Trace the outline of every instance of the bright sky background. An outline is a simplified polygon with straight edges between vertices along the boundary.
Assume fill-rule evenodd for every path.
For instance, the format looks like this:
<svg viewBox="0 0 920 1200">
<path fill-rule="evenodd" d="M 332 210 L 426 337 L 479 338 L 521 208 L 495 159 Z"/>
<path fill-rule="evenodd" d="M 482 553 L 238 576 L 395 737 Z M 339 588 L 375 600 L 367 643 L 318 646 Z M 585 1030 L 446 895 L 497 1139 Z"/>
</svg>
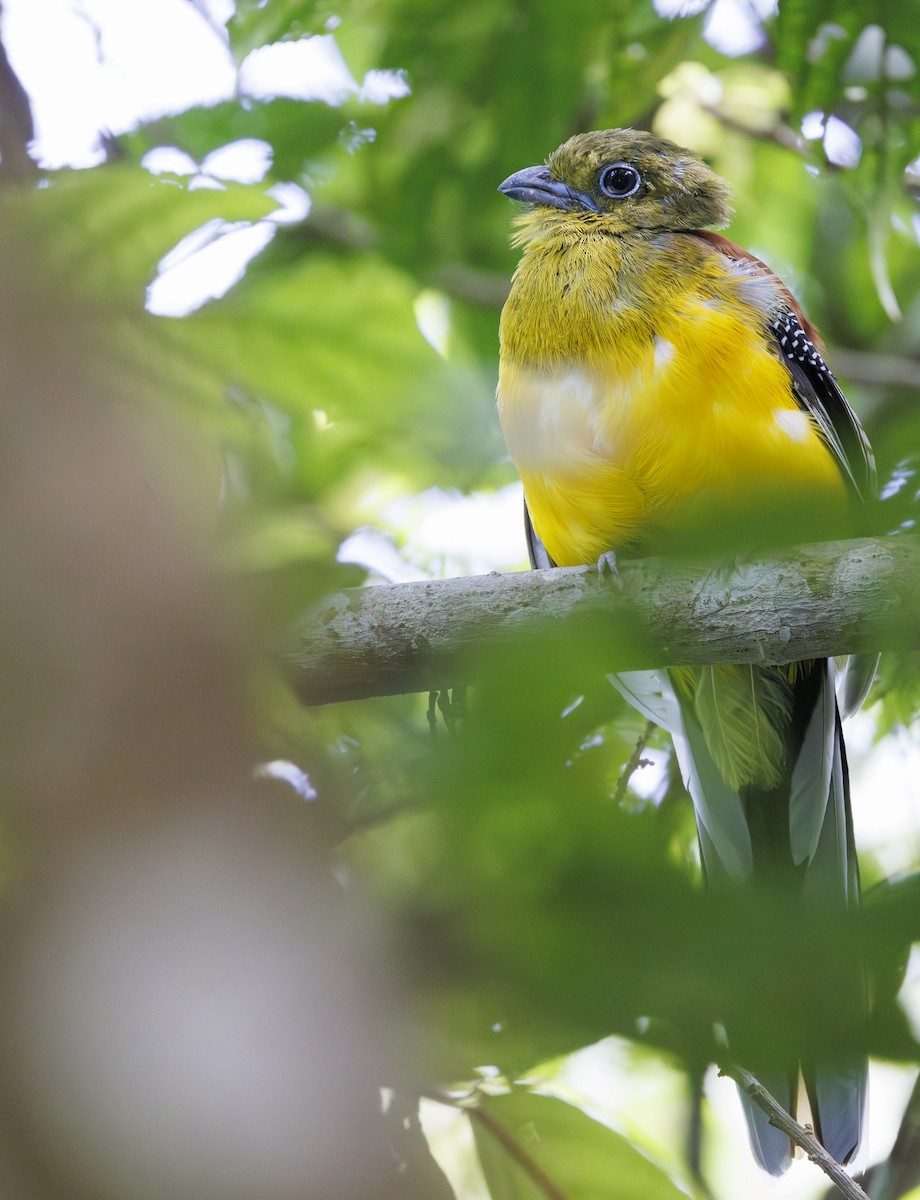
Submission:
<svg viewBox="0 0 920 1200">
<path fill-rule="evenodd" d="M 281 96 L 339 104 L 354 93 L 374 105 L 408 93 L 406 81 L 395 71 L 370 71 L 360 83 L 353 78 L 331 33 L 258 48 L 235 70 L 224 25 L 233 10 L 232 0 L 5 0 L 2 18 L 3 34 L 11 62 L 30 95 L 36 131 L 33 153 L 44 168 L 93 166 L 105 160 L 99 133 L 123 134 L 144 120 L 231 98 L 236 92 L 262 99 Z M 268 244 L 278 224 L 304 218 L 310 198 L 294 181 L 270 190 L 280 207 L 270 218 L 253 224 L 213 222 L 192 234 L 165 259 L 148 295 L 148 308 L 158 315 L 182 315 L 226 291 L 239 279 L 250 259 Z M 145 164 L 150 171 L 190 176 L 190 186 L 219 186 L 219 181 L 258 182 L 270 167 L 271 147 L 254 139 L 245 139 L 212 153 L 200 165 L 175 148 L 163 147 L 147 156 Z"/>
<path fill-rule="evenodd" d="M 352 93 L 379 105 L 408 92 L 407 82 L 397 72 L 371 72 L 360 82 L 353 78 L 334 41 L 335 18 L 326 35 L 264 48 L 249 55 L 237 76 L 222 24 L 233 10 L 232 0 L 3 0 L 2 30 L 10 58 L 31 98 L 36 125 L 35 156 L 44 167 L 91 166 L 102 160 L 99 132 L 124 133 L 140 120 L 231 97 L 237 89 L 254 97 L 284 95 L 336 104 Z M 389 504 L 374 529 L 359 532 L 343 547 L 343 556 L 371 564 L 381 576 L 395 580 L 482 572 L 524 564 L 520 488 L 516 483 L 494 494 L 462 496 L 434 490 Z M 915 731 L 904 731 L 873 750 L 874 724 L 870 713 L 847 724 L 859 845 L 874 849 L 889 874 L 914 868 L 920 858 L 920 742 Z M 147 297 L 151 312 L 179 315 L 226 291 L 240 276 L 247 262 L 267 244 L 279 222 L 302 219 L 309 207 L 309 196 L 294 182 L 273 192 L 279 208 L 269 220 L 228 226 L 215 221 L 194 233 L 165 258 Z M 187 175 L 191 186 L 221 186 L 220 180 L 259 181 L 269 167 L 270 146 L 250 139 L 212 153 L 204 163 L 196 163 L 174 148 L 161 148 L 146 158 L 148 170 Z M 759 35 L 757 20 L 775 9 L 775 0 L 718 0 L 708 19 L 709 40 L 729 54 L 755 49 Z M 840 161 L 860 153 L 852 129 L 826 126 L 822 114 L 810 114 L 803 131 L 806 136 L 833 138 Z M 873 1106 L 872 1157 L 887 1151 L 888 1132 L 897 1118 L 886 1099 Z M 436 344 L 440 319 L 437 298 L 422 295 L 419 303 L 420 328 Z M 913 962 L 906 991 L 914 1018 L 920 1025 L 920 964 Z M 664 15 L 693 8 L 692 0 L 655 0 L 655 7 Z M 584 1089 L 600 1087 L 590 1063 L 581 1068 Z M 407 536 L 407 548 L 397 553 L 385 527 Z M 794 1195 L 814 1195 L 814 1176 L 809 1172 Z M 713 1087 L 715 1104 L 732 1103 L 724 1097 L 731 1089 Z M 911 1082 L 903 1078 L 883 1092 L 889 1098 Z M 644 791 L 654 791 L 655 776 L 640 781 Z"/>
<path fill-rule="evenodd" d="M 46 167 L 91 165 L 100 161 L 99 130 L 121 133 L 133 127 L 139 120 L 181 110 L 191 104 L 215 102 L 233 94 L 235 71 L 220 21 L 233 10 L 228 0 L 112 0 L 4 0 L 3 33 L 12 64 L 32 98 L 39 160 Z"/>
</svg>

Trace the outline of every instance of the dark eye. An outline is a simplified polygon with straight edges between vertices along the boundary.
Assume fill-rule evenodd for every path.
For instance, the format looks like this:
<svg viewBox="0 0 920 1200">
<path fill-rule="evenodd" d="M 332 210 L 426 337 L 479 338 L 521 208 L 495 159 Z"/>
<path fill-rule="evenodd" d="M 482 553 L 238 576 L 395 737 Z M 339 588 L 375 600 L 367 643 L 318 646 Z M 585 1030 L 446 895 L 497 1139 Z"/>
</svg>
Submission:
<svg viewBox="0 0 920 1200">
<path fill-rule="evenodd" d="M 609 197 L 620 199 L 634 194 L 638 189 L 641 183 L 641 177 L 636 168 L 625 163 L 615 163 L 602 169 L 598 177 L 598 184 L 602 192 Z"/>
</svg>

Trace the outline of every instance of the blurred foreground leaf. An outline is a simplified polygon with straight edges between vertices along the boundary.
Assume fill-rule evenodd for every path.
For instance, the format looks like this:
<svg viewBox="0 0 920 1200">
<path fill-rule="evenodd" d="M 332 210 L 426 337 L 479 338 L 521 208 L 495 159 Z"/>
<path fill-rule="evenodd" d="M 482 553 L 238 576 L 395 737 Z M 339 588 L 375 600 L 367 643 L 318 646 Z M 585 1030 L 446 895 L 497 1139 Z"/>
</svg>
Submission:
<svg viewBox="0 0 920 1200">
<path fill-rule="evenodd" d="M 9 206 L 9 218 L 23 220 L 34 237 L 41 238 L 53 256 L 54 269 L 78 282 L 82 293 L 107 306 L 142 303 L 146 285 L 150 283 L 158 263 L 183 237 L 210 221 L 257 221 L 278 208 L 262 187 L 229 183 L 213 188 L 189 188 L 189 180 L 166 176 L 155 177 L 139 166 L 115 164 L 88 171 L 64 171 L 56 174 L 48 187 L 32 193 L 6 193 L 2 203 Z"/>
<path fill-rule="evenodd" d="M 493 1200 L 591 1200 L 602 1196 L 616 1196 L 618 1200 L 674 1200 L 687 1195 L 686 1185 L 681 1187 L 622 1136 L 563 1101 L 520 1088 L 509 1095 L 490 1098 L 471 1117 L 479 1157 Z"/>
</svg>

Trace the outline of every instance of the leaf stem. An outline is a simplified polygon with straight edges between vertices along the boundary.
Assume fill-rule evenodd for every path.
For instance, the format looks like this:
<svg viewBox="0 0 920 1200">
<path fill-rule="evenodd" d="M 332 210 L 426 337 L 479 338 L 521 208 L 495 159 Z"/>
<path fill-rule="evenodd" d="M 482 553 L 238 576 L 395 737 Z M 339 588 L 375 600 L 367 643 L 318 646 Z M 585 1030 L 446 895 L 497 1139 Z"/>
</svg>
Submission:
<svg viewBox="0 0 920 1200">
<path fill-rule="evenodd" d="M 542 1169 L 527 1152 L 521 1143 L 507 1127 L 493 1115 L 482 1107 L 469 1106 L 466 1110 L 471 1120 L 476 1120 L 487 1130 L 525 1173 L 533 1184 L 547 1200 L 567 1200 L 565 1193 L 558 1186 Z"/>
</svg>

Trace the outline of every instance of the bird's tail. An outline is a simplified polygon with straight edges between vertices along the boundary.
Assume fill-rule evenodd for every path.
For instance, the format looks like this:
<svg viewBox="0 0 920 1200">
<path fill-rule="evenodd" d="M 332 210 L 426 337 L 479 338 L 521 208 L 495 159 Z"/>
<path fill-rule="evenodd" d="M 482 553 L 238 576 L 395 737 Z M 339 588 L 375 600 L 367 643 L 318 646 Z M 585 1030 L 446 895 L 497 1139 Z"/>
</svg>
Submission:
<svg viewBox="0 0 920 1200">
<path fill-rule="evenodd" d="M 638 672 L 610 678 L 635 707 L 670 731 L 686 787 L 694 803 L 704 873 L 710 886 L 722 888 L 780 879 L 783 886 L 799 888 L 804 902 L 838 911 L 853 910 L 859 903 L 859 876 L 853 836 L 846 758 L 835 692 L 835 666 L 830 662 L 803 664 L 793 682 L 793 699 L 786 740 L 786 764 L 780 784 L 769 788 L 727 784 L 694 708 L 682 688 L 673 689 L 665 673 Z M 856 1155 L 861 1139 L 866 1097 L 867 1062 L 864 1056 L 844 1053 L 834 1061 L 801 1062 L 815 1130 L 828 1152 L 844 1164 Z M 742 1091 L 741 1096 L 754 1155 L 765 1170 L 777 1176 L 790 1164 L 791 1148 L 788 1137 L 772 1125 L 761 1109 Z M 786 1072 L 766 1071 L 757 1078 L 787 1111 L 794 1116 L 800 1063 L 794 1062 Z M 866 1009 L 866 982 L 856 966 L 842 1001 L 857 1011 Z M 756 1064 L 745 1063 L 756 1074 Z"/>
</svg>

